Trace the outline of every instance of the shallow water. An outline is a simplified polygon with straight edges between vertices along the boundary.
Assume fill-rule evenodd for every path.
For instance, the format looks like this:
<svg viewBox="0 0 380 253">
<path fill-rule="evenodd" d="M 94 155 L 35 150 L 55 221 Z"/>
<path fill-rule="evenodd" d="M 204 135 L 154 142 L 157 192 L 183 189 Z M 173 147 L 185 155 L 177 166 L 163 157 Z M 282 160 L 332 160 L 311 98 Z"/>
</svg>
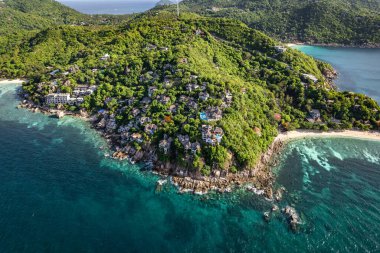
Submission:
<svg viewBox="0 0 380 253">
<path fill-rule="evenodd" d="M 339 76 L 336 82 L 337 85 L 341 90 L 359 92 L 370 96 L 379 102 L 380 102 L 380 49 L 350 48 L 324 47 L 313 46 L 295 46 L 295 48 L 318 59 L 328 62 L 339 72 Z"/>
<path fill-rule="evenodd" d="M 278 183 L 285 186 L 289 191 L 281 207 L 291 202 L 302 215 L 305 222 L 299 233 L 292 233 L 280 215 L 269 223 L 263 222 L 262 213 L 270 208 L 271 203 L 251 193 L 237 191 L 231 194 L 202 197 L 177 194 L 171 186 L 159 193 L 155 192 L 156 176 L 141 172 L 137 166 L 104 158 L 103 151 L 98 148 L 105 145 L 102 139 L 85 122 L 70 118 L 59 120 L 15 108 L 15 85 L 0 85 L 0 252 L 257 252 L 375 252 L 380 250 L 379 238 L 380 230 L 380 193 L 378 185 L 380 178 L 380 143 L 367 141 L 344 139 L 301 140 L 291 143 L 283 154 L 281 163 L 278 168 Z"/>
</svg>

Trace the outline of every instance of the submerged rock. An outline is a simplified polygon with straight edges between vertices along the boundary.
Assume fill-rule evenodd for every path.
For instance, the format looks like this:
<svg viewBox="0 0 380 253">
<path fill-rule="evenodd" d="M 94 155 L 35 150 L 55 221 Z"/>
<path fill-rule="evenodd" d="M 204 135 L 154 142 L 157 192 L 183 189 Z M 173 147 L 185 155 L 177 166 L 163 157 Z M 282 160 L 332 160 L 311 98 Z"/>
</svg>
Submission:
<svg viewBox="0 0 380 253">
<path fill-rule="evenodd" d="M 279 207 L 277 205 L 273 205 L 271 209 L 272 212 L 276 212 L 279 211 Z"/>
<path fill-rule="evenodd" d="M 275 200 L 279 202 L 280 201 L 281 201 L 283 197 L 283 193 L 285 192 L 285 188 L 284 187 L 280 187 L 282 188 L 277 189 L 274 195 Z"/>
<path fill-rule="evenodd" d="M 282 209 L 282 211 L 284 214 L 285 215 L 290 227 L 293 231 L 297 231 L 298 227 L 298 226 L 300 223 L 300 217 L 295 208 L 290 206 L 286 206 L 286 207 Z"/>
<path fill-rule="evenodd" d="M 164 185 L 167 184 L 168 180 L 166 179 L 161 179 L 157 181 L 156 188 L 156 192 L 161 192 L 163 188 Z"/>
<path fill-rule="evenodd" d="M 268 212 L 264 212 L 263 215 L 263 217 L 266 222 L 269 222 L 271 218 L 271 213 L 267 211 Z"/>
</svg>

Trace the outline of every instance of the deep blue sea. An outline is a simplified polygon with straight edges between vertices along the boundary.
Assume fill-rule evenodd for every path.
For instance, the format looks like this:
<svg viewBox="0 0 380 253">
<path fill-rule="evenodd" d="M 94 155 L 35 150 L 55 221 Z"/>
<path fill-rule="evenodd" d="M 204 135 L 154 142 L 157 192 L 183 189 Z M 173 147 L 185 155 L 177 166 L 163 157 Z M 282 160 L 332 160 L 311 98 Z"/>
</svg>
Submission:
<svg viewBox="0 0 380 253">
<path fill-rule="evenodd" d="M 347 48 L 310 46 L 295 46 L 295 48 L 318 59 L 328 62 L 340 73 L 336 83 L 340 90 L 354 91 L 368 95 L 380 102 L 380 49 Z"/>
<path fill-rule="evenodd" d="M 71 252 L 203 252 L 380 252 L 380 142 L 345 139 L 308 139 L 296 141 L 289 144 L 282 156 L 280 165 L 276 169 L 279 184 L 288 189 L 284 200 L 280 205 L 292 204 L 301 214 L 304 224 L 298 233 L 291 232 L 282 216 L 276 216 L 267 224 L 262 218 L 262 213 L 271 207 L 271 203 L 251 193 L 239 191 L 223 195 L 214 194 L 206 197 L 177 194 L 171 186 L 160 192 L 155 192 L 156 176 L 140 171 L 137 166 L 104 158 L 104 150 L 98 149 L 105 144 L 98 134 L 83 121 L 67 117 L 60 120 L 16 108 L 17 102 L 15 95 L 17 84 L 1 84 L 0 92 L 0 252 Z"/>
<path fill-rule="evenodd" d="M 87 14 L 110 14 L 117 15 L 137 13 L 143 12 L 150 9 L 154 7 L 159 0 L 156 1 L 152 0 L 103 0 L 99 1 L 99 0 L 95 1 L 87 0 L 60 0 L 58 1 L 80 12 Z"/>
</svg>

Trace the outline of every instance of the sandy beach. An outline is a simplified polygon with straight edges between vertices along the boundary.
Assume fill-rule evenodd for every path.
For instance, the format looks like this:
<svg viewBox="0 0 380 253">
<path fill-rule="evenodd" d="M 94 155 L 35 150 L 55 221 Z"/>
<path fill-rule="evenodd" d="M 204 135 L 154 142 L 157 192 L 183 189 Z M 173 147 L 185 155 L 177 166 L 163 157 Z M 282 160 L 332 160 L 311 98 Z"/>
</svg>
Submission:
<svg viewBox="0 0 380 253">
<path fill-rule="evenodd" d="M 309 138 L 333 138 L 331 137 L 337 138 L 335 137 L 342 138 L 349 138 L 360 139 L 373 140 L 380 141 L 380 132 L 370 131 L 345 130 L 341 131 L 332 131 L 324 132 L 320 131 L 302 130 L 295 130 L 297 131 L 292 131 L 279 134 L 276 138 L 274 142 L 278 141 L 285 142 L 296 139 Z"/>
<path fill-rule="evenodd" d="M 15 80 L 0 80 L 0 85 L 3 84 L 10 84 L 8 83 L 17 84 L 21 84 L 27 80 L 17 79 L 13 79 Z"/>
<path fill-rule="evenodd" d="M 303 45 L 302 43 L 296 43 L 298 44 L 294 43 L 289 43 L 285 44 L 287 46 L 285 47 L 290 47 L 291 48 L 296 46 Z"/>
</svg>

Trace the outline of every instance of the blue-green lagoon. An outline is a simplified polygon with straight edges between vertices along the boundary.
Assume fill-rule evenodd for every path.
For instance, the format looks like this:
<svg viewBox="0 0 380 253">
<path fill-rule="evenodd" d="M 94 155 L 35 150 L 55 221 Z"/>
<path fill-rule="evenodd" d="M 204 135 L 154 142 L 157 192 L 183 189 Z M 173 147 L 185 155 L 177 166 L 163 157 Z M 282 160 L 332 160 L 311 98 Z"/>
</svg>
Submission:
<svg viewBox="0 0 380 253">
<path fill-rule="evenodd" d="M 380 188 L 380 143 L 376 142 L 345 139 L 306 139 L 293 142 L 286 147 L 277 170 L 278 176 L 277 183 L 286 187 L 288 191 L 280 207 L 292 203 L 301 214 L 304 224 L 298 233 L 291 232 L 282 216 L 275 217 L 268 224 L 263 220 L 262 213 L 270 208 L 272 203 L 251 193 L 238 190 L 230 194 L 202 196 L 180 195 L 170 186 L 160 193 L 155 192 L 156 176 L 140 171 L 138 166 L 105 158 L 101 147 L 105 145 L 101 137 L 83 121 L 67 117 L 60 120 L 16 108 L 16 84 L 2 84 L 0 91 L 0 252 L 310 252 L 380 252 Z"/>
</svg>

